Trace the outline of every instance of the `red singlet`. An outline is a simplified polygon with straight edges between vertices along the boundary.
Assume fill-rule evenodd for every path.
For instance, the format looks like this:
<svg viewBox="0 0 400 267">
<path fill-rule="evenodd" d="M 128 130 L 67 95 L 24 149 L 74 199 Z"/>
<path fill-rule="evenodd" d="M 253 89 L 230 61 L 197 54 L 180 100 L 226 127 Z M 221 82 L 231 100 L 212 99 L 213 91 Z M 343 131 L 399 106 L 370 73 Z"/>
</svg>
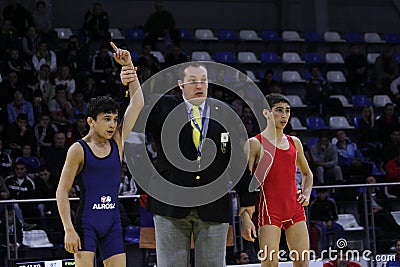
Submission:
<svg viewBox="0 0 400 267">
<path fill-rule="evenodd" d="M 254 137 L 259 140 L 263 147 L 264 152 L 255 171 L 255 175 L 261 185 L 260 188 L 260 196 L 258 222 L 259 227 L 266 225 L 274 225 L 285 230 L 297 222 L 306 220 L 304 209 L 302 205 L 297 200 L 298 197 L 296 183 L 296 162 L 297 150 L 294 141 L 289 135 L 285 135 L 289 142 L 289 149 L 283 150 L 275 146 L 267 139 L 260 134 Z"/>
</svg>

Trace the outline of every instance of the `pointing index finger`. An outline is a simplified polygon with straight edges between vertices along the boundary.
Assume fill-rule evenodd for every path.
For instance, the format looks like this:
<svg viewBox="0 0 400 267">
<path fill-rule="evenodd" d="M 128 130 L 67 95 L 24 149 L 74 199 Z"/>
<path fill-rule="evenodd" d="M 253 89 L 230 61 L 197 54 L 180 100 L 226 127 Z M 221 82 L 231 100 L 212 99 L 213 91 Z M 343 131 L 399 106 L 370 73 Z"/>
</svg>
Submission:
<svg viewBox="0 0 400 267">
<path fill-rule="evenodd" d="M 116 53 L 118 51 L 118 47 L 112 42 L 110 42 L 110 44 L 113 48 Z"/>
</svg>

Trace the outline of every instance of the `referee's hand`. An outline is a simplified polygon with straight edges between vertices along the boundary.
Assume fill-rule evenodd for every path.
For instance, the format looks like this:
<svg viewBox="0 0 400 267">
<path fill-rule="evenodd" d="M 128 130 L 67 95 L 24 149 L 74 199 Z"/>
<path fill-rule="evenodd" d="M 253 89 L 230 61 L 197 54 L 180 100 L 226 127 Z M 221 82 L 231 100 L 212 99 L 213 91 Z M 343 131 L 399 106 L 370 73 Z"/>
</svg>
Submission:
<svg viewBox="0 0 400 267">
<path fill-rule="evenodd" d="M 78 253 L 78 252 L 81 248 L 81 242 L 79 237 L 75 230 L 70 230 L 72 231 L 67 231 L 65 232 L 64 245 L 66 251 L 70 253 Z"/>
</svg>

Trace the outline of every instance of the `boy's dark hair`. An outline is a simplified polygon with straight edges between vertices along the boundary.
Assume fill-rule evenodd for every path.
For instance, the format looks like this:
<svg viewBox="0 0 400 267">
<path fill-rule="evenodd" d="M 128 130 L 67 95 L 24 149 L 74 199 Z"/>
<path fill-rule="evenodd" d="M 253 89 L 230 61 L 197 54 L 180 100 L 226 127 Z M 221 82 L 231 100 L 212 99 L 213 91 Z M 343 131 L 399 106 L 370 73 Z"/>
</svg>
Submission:
<svg viewBox="0 0 400 267">
<path fill-rule="evenodd" d="M 265 96 L 267 102 L 269 106 L 268 109 L 271 110 L 274 105 L 278 103 L 286 103 L 290 106 L 291 105 L 290 102 L 287 97 L 281 94 L 277 93 L 271 93 Z"/>
<path fill-rule="evenodd" d="M 100 113 L 118 113 L 119 106 L 117 102 L 112 98 L 108 96 L 99 96 L 95 98 L 92 98 L 89 102 L 87 106 L 87 111 L 86 113 L 87 117 L 92 117 L 95 121 Z"/>
<path fill-rule="evenodd" d="M 179 81 L 180 79 L 183 83 L 185 75 L 185 70 L 190 67 L 196 67 L 194 68 L 202 67 L 206 69 L 207 70 L 206 66 L 203 64 L 199 62 L 195 62 L 191 61 L 193 62 L 187 62 L 183 64 L 182 65 L 179 69 L 178 77 Z"/>
</svg>

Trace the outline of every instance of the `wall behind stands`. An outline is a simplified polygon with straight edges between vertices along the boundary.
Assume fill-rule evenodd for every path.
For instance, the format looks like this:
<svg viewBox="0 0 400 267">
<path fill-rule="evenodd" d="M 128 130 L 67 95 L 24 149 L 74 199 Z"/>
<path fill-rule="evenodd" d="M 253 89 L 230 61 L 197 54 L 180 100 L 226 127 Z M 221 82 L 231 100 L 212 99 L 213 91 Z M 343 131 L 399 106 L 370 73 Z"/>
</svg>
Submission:
<svg viewBox="0 0 400 267">
<path fill-rule="evenodd" d="M 177 27 L 188 28 L 208 28 L 219 29 L 223 28 L 238 29 L 250 28 L 255 29 L 271 29 L 276 30 L 293 29 L 301 31 L 326 31 L 330 30 L 342 32 L 350 31 L 361 32 L 399 32 L 400 14 L 393 3 L 399 0 L 239 0 L 218 0 L 214 1 L 182 0 L 167 0 L 163 3 L 176 19 Z M 125 0 L 99 0 L 110 17 L 111 27 L 125 28 L 143 25 L 148 17 L 154 10 L 154 0 L 141 1 Z M 54 27 L 60 27 L 67 26 L 78 30 L 83 24 L 83 16 L 95 1 L 81 0 L 45 0 L 52 9 Z M 35 1 L 29 0 L 19 0 L 23 5 L 33 10 Z M 2 10 L 9 0 L 0 0 L 0 9 Z"/>
</svg>

